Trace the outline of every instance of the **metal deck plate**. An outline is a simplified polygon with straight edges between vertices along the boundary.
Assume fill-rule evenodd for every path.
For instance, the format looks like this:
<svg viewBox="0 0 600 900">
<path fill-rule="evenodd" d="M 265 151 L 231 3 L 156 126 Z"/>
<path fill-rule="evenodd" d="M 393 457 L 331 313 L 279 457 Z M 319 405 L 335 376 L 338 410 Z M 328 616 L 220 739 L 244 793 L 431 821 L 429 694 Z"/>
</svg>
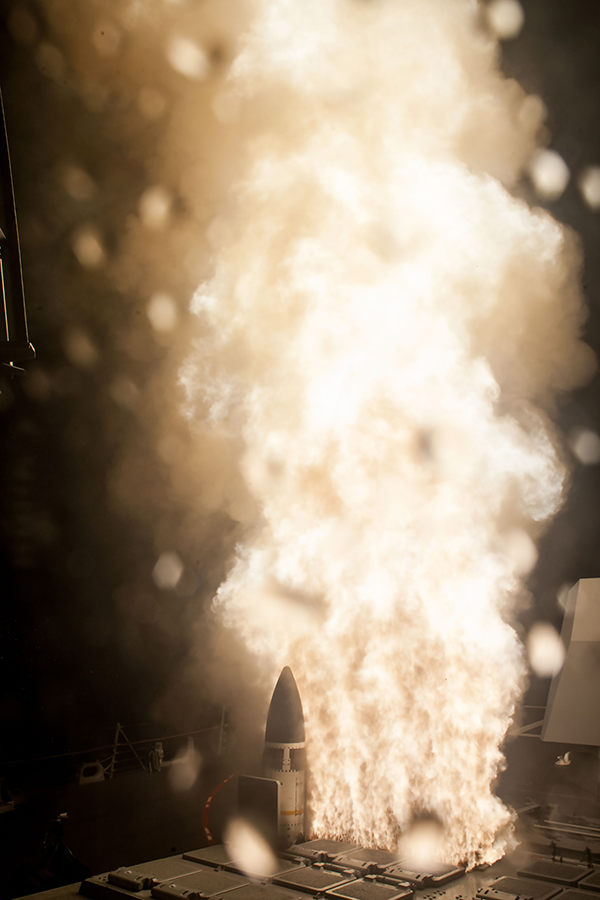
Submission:
<svg viewBox="0 0 600 900">
<path fill-rule="evenodd" d="M 416 872 L 404 867 L 404 863 L 397 863 L 386 868 L 384 874 L 397 880 L 408 882 L 417 888 L 433 886 L 440 886 L 459 878 L 465 874 L 464 868 L 448 866 L 441 866 L 434 872 Z"/>
<path fill-rule="evenodd" d="M 430 876 L 426 874 L 409 871 L 403 868 L 401 863 L 386 868 L 383 874 L 384 876 L 397 882 L 409 883 L 418 889 L 428 886 L 430 882 Z"/>
<path fill-rule="evenodd" d="M 600 870 L 596 870 L 587 875 L 585 878 L 580 881 L 580 887 L 587 890 L 596 891 L 600 891 Z"/>
<path fill-rule="evenodd" d="M 566 889 L 556 897 L 556 900 L 597 900 L 597 893 L 574 889 Z"/>
<path fill-rule="evenodd" d="M 221 844 L 187 852 L 182 855 L 184 859 L 215 867 L 222 866 L 232 862 L 230 855 L 225 845 Z"/>
<path fill-rule="evenodd" d="M 344 883 L 355 880 L 353 873 L 345 874 L 330 870 L 317 864 L 316 866 L 300 867 L 276 877 L 273 879 L 275 883 L 314 894 L 329 890 Z"/>
<path fill-rule="evenodd" d="M 271 884 L 249 884 L 238 889 L 230 894 L 224 895 L 224 900 L 307 900 L 306 895 L 303 895 L 296 891 L 292 891 L 282 887 L 276 887 Z M 213 900 L 222 900 L 218 897 Z"/>
<path fill-rule="evenodd" d="M 476 896 L 482 900 L 498 900 L 498 894 L 510 895 L 514 897 L 527 898 L 534 900 L 549 900 L 561 891 L 558 886 L 531 879 L 517 877 L 505 876 L 478 891 Z"/>
<path fill-rule="evenodd" d="M 164 858 L 129 867 L 121 867 L 110 872 L 87 879 L 81 885 L 79 893 L 91 900 L 108 900 L 112 897 L 134 897 L 138 900 L 150 900 L 150 889 L 155 881 L 175 880 L 200 870 L 200 865 L 177 856 Z"/>
<path fill-rule="evenodd" d="M 310 858 L 318 858 L 321 854 L 325 854 L 330 857 L 334 857 L 352 851 L 361 849 L 358 845 L 330 840 L 319 839 L 292 846 L 289 852 L 299 856 Z"/>
<path fill-rule="evenodd" d="M 143 875 L 149 878 L 156 878 L 157 881 L 165 881 L 169 878 L 181 878 L 182 875 L 190 875 L 194 872 L 198 872 L 202 867 L 197 863 L 184 859 L 180 856 L 168 856 L 164 859 L 156 859 L 151 862 L 145 863 L 141 863 L 136 866 L 123 866 L 108 873 L 109 882 L 112 874 L 118 872 L 131 872 L 135 875 Z"/>
<path fill-rule="evenodd" d="M 586 866 L 559 862 L 543 858 L 541 859 L 535 859 L 525 867 L 518 870 L 518 875 L 526 877 L 539 879 L 562 885 L 571 886 L 577 885 L 584 877 L 592 872 L 591 868 Z"/>
<path fill-rule="evenodd" d="M 397 886 L 393 886 L 372 881 L 366 881 L 361 879 L 346 884 L 327 892 L 327 896 L 333 898 L 347 898 L 347 900 L 399 900 L 399 898 L 409 898 L 413 896 L 413 892 L 408 889 L 402 889 Z"/>
<path fill-rule="evenodd" d="M 357 850 L 346 853 L 336 857 L 336 862 L 343 865 L 362 869 L 375 866 L 382 869 L 399 863 L 398 857 L 394 854 L 388 851 L 373 849 L 357 849 Z"/>
<path fill-rule="evenodd" d="M 306 860 L 296 858 L 296 859 L 277 858 L 275 861 L 275 867 L 272 869 L 269 877 L 273 877 L 293 870 L 300 867 L 306 867 Z M 238 860 L 227 864 L 223 867 L 228 871 L 238 873 L 238 874 L 261 878 L 265 877 L 262 872 L 253 871 L 251 867 L 242 867 Z"/>
<path fill-rule="evenodd" d="M 248 884 L 248 880 L 240 876 L 211 869 L 206 869 L 175 879 L 169 879 L 152 888 L 151 892 L 155 900 L 170 900 L 183 895 L 184 892 L 191 892 L 200 894 L 207 897 L 225 893 Z"/>
<path fill-rule="evenodd" d="M 465 869 L 461 867 L 448 867 L 430 875 L 431 885 L 438 886 L 444 885 L 465 875 Z"/>
<path fill-rule="evenodd" d="M 79 894 L 89 898 L 89 900 L 113 900 L 118 897 L 121 900 L 125 897 L 131 898 L 135 896 L 136 900 L 150 900 L 151 895 L 149 890 L 144 890 L 138 893 L 134 894 L 113 885 L 108 882 L 108 873 L 92 877 L 83 881 L 79 889 Z"/>
</svg>

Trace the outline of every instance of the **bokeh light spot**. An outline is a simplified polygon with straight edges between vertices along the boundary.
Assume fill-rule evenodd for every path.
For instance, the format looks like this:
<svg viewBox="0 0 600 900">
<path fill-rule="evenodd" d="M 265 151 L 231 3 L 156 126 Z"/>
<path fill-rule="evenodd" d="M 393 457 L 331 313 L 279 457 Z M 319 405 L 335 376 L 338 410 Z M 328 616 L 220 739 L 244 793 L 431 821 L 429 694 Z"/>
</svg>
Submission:
<svg viewBox="0 0 600 900">
<path fill-rule="evenodd" d="M 79 328 L 73 328 L 67 332 L 64 338 L 64 346 L 65 352 L 70 362 L 75 366 L 81 369 L 90 369 L 97 363 L 98 357 L 98 352 L 94 344 L 86 332 Z"/>
<path fill-rule="evenodd" d="M 426 817 L 421 820 L 417 820 L 402 836 L 398 849 L 399 856 L 404 860 L 408 868 L 417 872 L 434 872 L 443 864 L 442 851 L 443 830 L 439 821 L 432 817 Z"/>
<path fill-rule="evenodd" d="M 39 45 L 35 55 L 35 59 L 39 69 L 48 78 L 56 82 L 62 82 L 66 72 L 66 64 L 64 58 L 56 46 L 43 40 Z"/>
<path fill-rule="evenodd" d="M 176 36 L 170 40 L 167 51 L 167 57 L 173 69 L 191 80 L 202 80 L 207 76 L 209 69 L 209 60 L 203 49 L 196 43 L 188 38 Z"/>
<path fill-rule="evenodd" d="M 178 315 L 176 305 L 172 297 L 167 294 L 161 293 L 157 293 L 152 296 L 147 306 L 147 314 L 153 329 L 160 333 L 164 333 L 173 331 L 177 324 Z"/>
<path fill-rule="evenodd" d="M 121 38 L 121 34 L 118 28 L 110 22 L 106 21 L 100 21 L 95 27 L 92 36 L 92 42 L 97 54 L 103 57 L 110 57 L 116 54 L 119 48 Z"/>
<path fill-rule="evenodd" d="M 600 462 L 600 436 L 590 429 L 576 428 L 570 432 L 568 440 L 569 445 L 573 453 L 582 465 L 594 465 Z"/>
<path fill-rule="evenodd" d="M 82 267 L 89 269 L 96 269 L 103 265 L 105 261 L 105 253 L 99 233 L 92 225 L 85 225 L 80 228 L 74 236 L 72 244 L 73 251 Z"/>
<path fill-rule="evenodd" d="M 38 29 L 35 20 L 28 10 L 20 6 L 14 6 L 10 11 L 7 20 L 8 27 L 11 35 L 15 43 L 25 46 L 33 44 L 37 37 Z"/>
<path fill-rule="evenodd" d="M 535 154 L 529 164 L 529 174 L 536 192 L 542 199 L 553 200 L 558 199 L 564 191 L 570 179 L 570 172 L 562 157 L 554 150 L 542 150 Z"/>
<path fill-rule="evenodd" d="M 538 622 L 531 627 L 527 639 L 527 651 L 532 669 L 540 677 L 549 677 L 558 673 L 564 664 L 565 652 L 561 639 L 556 630 L 550 623 Z"/>
<path fill-rule="evenodd" d="M 528 534 L 523 529 L 515 528 L 510 530 L 503 535 L 503 549 L 506 554 L 513 562 L 514 571 L 521 576 L 527 575 L 533 568 L 537 562 L 538 554 L 536 547 Z"/>
<path fill-rule="evenodd" d="M 167 225 L 170 215 L 172 200 L 170 192 L 160 184 L 147 188 L 142 195 L 139 202 L 139 210 L 140 218 L 144 226 L 149 229 L 158 230 L 163 228 Z"/>
<path fill-rule="evenodd" d="M 168 778 L 171 788 L 176 792 L 180 793 L 191 789 L 195 783 L 201 770 L 202 760 L 200 755 L 191 742 L 186 747 L 177 754 L 168 769 Z"/>
<path fill-rule="evenodd" d="M 527 129 L 536 132 L 547 117 L 547 109 L 542 99 L 537 94 L 530 94 L 524 98 L 518 113 L 519 122 Z"/>
<path fill-rule="evenodd" d="M 69 166 L 64 170 L 63 177 L 63 184 L 68 194 L 74 199 L 80 201 L 86 201 L 91 199 L 94 195 L 96 191 L 96 185 L 92 178 L 81 168 L 77 166 Z"/>
<path fill-rule="evenodd" d="M 578 187 L 587 205 L 594 211 L 600 209 L 600 166 L 590 166 L 583 170 L 578 179 Z"/>
<path fill-rule="evenodd" d="M 485 10 L 489 26 L 500 40 L 507 40 L 516 38 L 521 32 L 524 25 L 525 17 L 522 5 L 516 0 L 493 0 L 487 6 Z"/>
<path fill-rule="evenodd" d="M 175 552 L 163 552 L 154 566 L 152 577 L 157 587 L 162 590 L 171 590 L 175 588 L 179 582 L 184 570 L 183 562 Z"/>
<path fill-rule="evenodd" d="M 240 866 L 247 875 L 263 878 L 270 877 L 276 870 L 277 866 L 275 857 L 267 842 L 256 829 L 245 820 L 238 818 L 229 823 L 225 833 L 225 841 L 229 854 Z"/>
</svg>

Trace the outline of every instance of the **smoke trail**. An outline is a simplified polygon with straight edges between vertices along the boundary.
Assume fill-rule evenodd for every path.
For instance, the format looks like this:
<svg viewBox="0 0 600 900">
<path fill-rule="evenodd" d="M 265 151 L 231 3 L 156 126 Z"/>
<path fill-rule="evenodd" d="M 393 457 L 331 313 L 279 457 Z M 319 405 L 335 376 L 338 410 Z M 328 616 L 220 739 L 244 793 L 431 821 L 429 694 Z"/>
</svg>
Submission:
<svg viewBox="0 0 600 900">
<path fill-rule="evenodd" d="M 513 198 L 508 191 L 533 151 L 542 115 L 539 103 L 497 73 L 494 44 L 478 27 L 478 9 L 468 0 L 403 0 L 363 3 L 346 0 L 256 0 L 254 21 L 215 108 L 241 144 L 245 170 L 232 189 L 228 206 L 210 228 L 215 275 L 198 289 L 192 305 L 200 323 L 194 351 L 182 373 L 190 416 L 225 443 L 240 449 L 240 469 L 255 513 L 215 604 L 226 624 L 238 630 L 272 679 L 284 661 L 293 667 L 308 717 L 313 832 L 393 848 L 415 814 L 426 810 L 443 824 L 443 854 L 448 861 L 494 861 L 510 842 L 510 814 L 491 791 L 502 761 L 500 749 L 525 677 L 522 648 L 508 621 L 535 556 L 532 541 L 560 505 L 566 477 L 545 411 L 556 395 L 582 382 L 590 371 L 590 352 L 577 340 L 584 314 L 577 284 L 578 258 L 572 239 L 550 216 Z"/>
<path fill-rule="evenodd" d="M 220 580 L 226 522 L 208 516 L 223 509 L 247 531 L 216 604 L 224 620 L 239 633 L 261 667 L 265 700 L 283 661 L 293 666 L 309 716 L 313 831 L 392 847 L 415 812 L 428 811 L 442 821 L 447 859 L 492 859 L 503 853 L 510 817 L 490 791 L 502 759 L 499 748 L 522 686 L 522 651 L 508 623 L 535 555 L 533 541 L 561 502 L 565 476 L 546 414 L 557 394 L 582 382 L 591 368 L 589 351 L 577 339 L 583 318 L 574 240 L 548 216 L 514 200 L 509 192 L 532 156 L 544 109 L 496 71 L 496 43 L 480 28 L 478 7 L 467 0 L 254 0 L 206 0 L 204 4 L 95 2 L 75 11 L 57 0 L 11 16 L 11 29 L 83 125 L 79 159 L 70 140 L 44 194 L 48 231 L 68 236 L 82 273 L 71 302 L 86 328 L 66 335 L 66 355 L 82 370 L 98 364 L 97 334 L 110 335 L 115 373 L 104 400 L 130 412 L 136 428 L 120 443 L 107 481 L 116 505 L 152 524 L 156 553 L 138 593 L 126 585 L 116 593 L 124 616 L 159 616 L 165 642 L 173 616 L 147 592 L 152 567 L 175 549 L 188 581 L 177 613 L 187 629 L 195 623 L 197 596 Z M 229 633 L 215 637 L 219 684 L 238 692 L 245 659 L 232 656 Z M 183 378 L 195 438 L 186 438 L 173 397 L 174 372 L 188 356 Z M 119 290 L 111 305 L 88 300 L 91 278 L 111 280 Z M 193 328 L 179 302 L 200 280 Z M 201 585 L 195 588 L 188 560 L 201 558 Z M 103 154 L 89 136 L 111 135 Z M 46 123 L 59 137 L 62 120 Z"/>
</svg>

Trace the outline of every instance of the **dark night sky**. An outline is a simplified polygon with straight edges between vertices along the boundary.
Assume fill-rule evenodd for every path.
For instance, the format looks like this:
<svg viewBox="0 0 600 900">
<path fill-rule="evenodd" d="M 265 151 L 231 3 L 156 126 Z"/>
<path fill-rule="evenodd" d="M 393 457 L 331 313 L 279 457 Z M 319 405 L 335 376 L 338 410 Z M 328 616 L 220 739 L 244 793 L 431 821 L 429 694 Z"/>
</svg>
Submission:
<svg viewBox="0 0 600 900">
<path fill-rule="evenodd" d="M 562 155 L 573 175 L 562 197 L 547 206 L 555 217 L 573 228 L 581 237 L 585 255 L 583 282 L 590 312 L 585 338 L 598 354 L 600 350 L 600 216 L 587 208 L 580 195 L 575 175 L 588 165 L 597 165 L 600 158 L 600 118 L 597 100 L 600 83 L 600 61 L 595 50 L 600 32 L 600 10 L 595 4 L 554 2 L 525 2 L 526 26 L 519 38 L 503 46 L 503 70 L 519 81 L 526 90 L 540 95 L 548 108 L 547 124 L 552 136 L 550 146 Z M 574 466 L 572 488 L 567 502 L 542 542 L 539 561 L 529 583 L 537 600 L 537 613 L 558 625 L 561 621 L 560 610 L 556 603 L 556 588 L 584 577 L 597 577 L 600 570 L 600 470 L 597 466 Z M 565 399 L 556 420 L 566 436 L 576 427 L 600 428 L 600 382 L 597 375 L 588 386 Z"/>
<path fill-rule="evenodd" d="M 236 525 L 226 514 L 208 510 L 192 523 L 197 539 L 177 548 L 186 567 L 189 590 L 159 592 L 151 577 L 162 534 L 176 531 L 185 514 L 181 492 L 173 491 L 168 468 L 156 452 L 150 414 L 133 414 L 127 399 L 128 384 L 151 385 L 173 375 L 168 348 L 153 341 L 140 324 L 135 348 L 123 346 L 132 324 L 144 317 L 144 299 L 131 291 L 126 300 L 105 277 L 82 269 L 71 250 L 71 237 L 82 212 L 58 190 L 56 173 L 63 160 L 80 159 L 104 187 L 90 202 L 95 218 L 102 222 L 109 255 L 121 238 L 120 225 L 135 208 L 146 178 L 144 150 L 160 140 L 160 124 L 149 123 L 146 135 L 130 134 L 116 87 L 102 115 L 83 105 L 70 86 L 47 78 L 36 64 L 32 48 L 14 42 L 5 21 L 12 7 L 7 2 L 0 25 L 0 76 L 6 109 L 19 218 L 30 337 L 38 353 L 22 378 L 0 377 L 2 523 L 1 689 L 2 759 L 62 751 L 109 739 L 115 722 L 156 722 L 178 730 L 212 724 L 219 713 L 215 697 L 191 681 L 185 662 L 206 648 L 202 612 L 223 576 L 236 536 Z M 543 98 L 549 112 L 550 145 L 562 155 L 573 175 L 563 197 L 548 205 L 554 215 L 580 233 L 585 252 L 584 282 L 590 309 L 586 340 L 600 353 L 600 214 L 584 206 L 575 178 L 585 165 L 600 165 L 600 5 L 586 0 L 522 0 L 527 22 L 519 39 L 503 44 L 503 71 Z M 522 619 L 545 618 L 561 624 L 556 594 L 562 584 L 600 575 L 600 466 L 575 467 L 570 498 L 542 542 L 538 565 L 530 581 L 536 604 Z M 589 386 L 565 400 L 556 417 L 565 435 L 578 426 L 600 430 L 599 376 Z M 96 355 L 74 364 L 66 336 L 76 324 L 95 336 Z M 153 488 L 151 501 L 121 503 L 114 484 L 121 477 Z M 41 0 L 17 0 L 34 18 L 43 37 L 46 4 Z M 194 279 L 174 274 L 171 289 L 184 308 Z M 116 379 L 127 350 L 130 382 Z M 530 697 L 543 701 L 547 683 L 534 683 Z M 529 186 L 521 187 L 537 203 Z"/>
</svg>

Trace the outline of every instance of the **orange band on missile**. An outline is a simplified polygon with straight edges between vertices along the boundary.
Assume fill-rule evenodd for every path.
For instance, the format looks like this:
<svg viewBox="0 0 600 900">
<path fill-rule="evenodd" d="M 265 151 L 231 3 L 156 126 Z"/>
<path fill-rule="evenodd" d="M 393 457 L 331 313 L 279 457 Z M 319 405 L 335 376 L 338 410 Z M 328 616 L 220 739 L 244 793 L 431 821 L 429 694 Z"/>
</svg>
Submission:
<svg viewBox="0 0 600 900">
<path fill-rule="evenodd" d="M 285 816 L 291 816 L 302 815 L 304 812 L 304 808 L 298 810 L 280 811 L 280 815 Z"/>
</svg>

